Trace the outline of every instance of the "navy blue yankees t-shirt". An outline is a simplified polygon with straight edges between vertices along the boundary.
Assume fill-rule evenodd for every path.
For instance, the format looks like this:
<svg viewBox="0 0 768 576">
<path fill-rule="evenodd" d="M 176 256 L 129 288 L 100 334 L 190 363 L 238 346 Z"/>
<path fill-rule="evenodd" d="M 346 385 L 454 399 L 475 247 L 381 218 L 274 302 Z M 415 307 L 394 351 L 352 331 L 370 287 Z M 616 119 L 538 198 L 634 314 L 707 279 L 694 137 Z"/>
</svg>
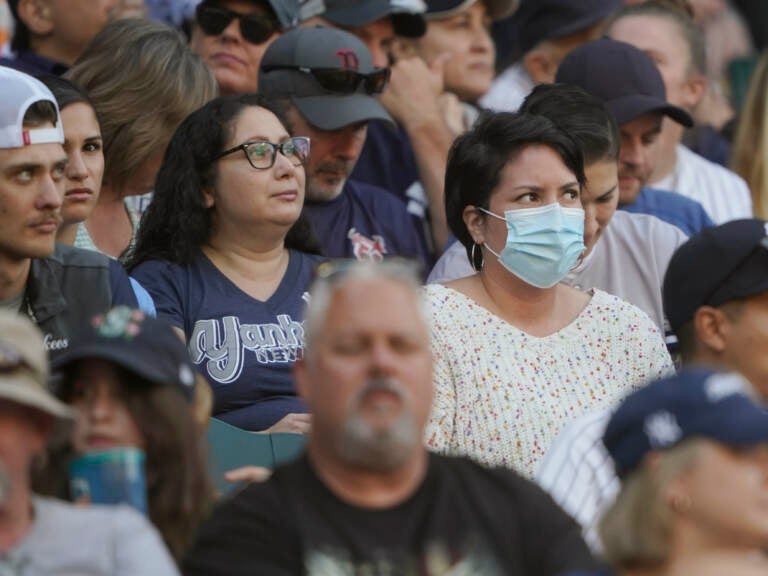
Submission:
<svg viewBox="0 0 768 576">
<path fill-rule="evenodd" d="M 326 256 L 333 258 L 350 258 L 379 261 L 386 256 L 409 257 L 420 261 L 426 270 L 430 262 L 423 240 L 418 234 L 412 218 L 402 200 L 382 188 L 348 179 L 341 193 L 336 199 L 325 202 L 305 202 L 305 211 L 322 246 Z"/>
<path fill-rule="evenodd" d="M 166 261 L 151 260 L 138 265 L 132 273 L 154 299 L 158 315 L 184 331 L 190 357 L 211 385 L 214 395 L 214 416 L 235 426 L 254 431 L 266 429 L 288 414 L 306 412 L 306 408 L 295 393 L 291 372 L 293 362 L 302 356 L 304 344 L 303 310 L 314 268 L 323 258 L 291 250 L 287 270 L 275 293 L 264 302 L 255 299 L 242 291 L 231 281 L 202 253 L 187 267 Z"/>
</svg>

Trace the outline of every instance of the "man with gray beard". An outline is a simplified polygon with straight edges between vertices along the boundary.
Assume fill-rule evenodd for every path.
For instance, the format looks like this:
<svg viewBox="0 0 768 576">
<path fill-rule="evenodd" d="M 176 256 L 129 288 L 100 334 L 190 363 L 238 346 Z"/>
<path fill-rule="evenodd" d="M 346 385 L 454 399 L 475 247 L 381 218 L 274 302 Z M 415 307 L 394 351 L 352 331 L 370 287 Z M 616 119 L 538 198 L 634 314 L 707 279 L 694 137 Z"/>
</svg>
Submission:
<svg viewBox="0 0 768 576">
<path fill-rule="evenodd" d="M 466 459 L 428 453 L 421 440 L 432 402 L 432 361 L 429 332 L 416 271 L 397 259 L 378 264 L 347 261 L 320 265 L 305 317 L 306 356 L 294 366 L 298 391 L 314 414 L 305 457 L 277 469 L 266 483 L 252 485 L 221 505 L 204 527 L 184 564 L 185 575 L 358 575 L 551 575 L 592 566 L 592 560 L 574 522 L 537 487 L 510 470 L 487 469 Z"/>
</svg>

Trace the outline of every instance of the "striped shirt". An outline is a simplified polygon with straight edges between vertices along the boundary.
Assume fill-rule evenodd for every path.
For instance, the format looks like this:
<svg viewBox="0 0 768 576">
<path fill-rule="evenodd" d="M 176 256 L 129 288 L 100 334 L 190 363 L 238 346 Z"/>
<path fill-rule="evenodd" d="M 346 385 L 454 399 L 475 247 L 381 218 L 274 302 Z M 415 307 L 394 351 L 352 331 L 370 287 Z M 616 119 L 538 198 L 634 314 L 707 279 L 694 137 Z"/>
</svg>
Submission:
<svg viewBox="0 0 768 576">
<path fill-rule="evenodd" d="M 735 173 L 700 156 L 682 145 L 676 147 L 677 162 L 673 173 L 663 179 L 652 184 L 655 188 L 677 192 L 700 203 L 717 225 L 735 219 L 752 217 L 753 211 L 750 191 L 745 181 Z"/>
<path fill-rule="evenodd" d="M 585 540 L 594 552 L 599 553 L 601 549 L 597 526 L 603 511 L 612 502 L 619 490 L 620 485 L 610 458 L 602 443 L 602 436 L 611 413 L 611 409 L 588 412 L 565 426 L 543 459 L 535 477 L 536 482 L 551 494 L 554 500 L 574 518 L 582 527 Z"/>
</svg>

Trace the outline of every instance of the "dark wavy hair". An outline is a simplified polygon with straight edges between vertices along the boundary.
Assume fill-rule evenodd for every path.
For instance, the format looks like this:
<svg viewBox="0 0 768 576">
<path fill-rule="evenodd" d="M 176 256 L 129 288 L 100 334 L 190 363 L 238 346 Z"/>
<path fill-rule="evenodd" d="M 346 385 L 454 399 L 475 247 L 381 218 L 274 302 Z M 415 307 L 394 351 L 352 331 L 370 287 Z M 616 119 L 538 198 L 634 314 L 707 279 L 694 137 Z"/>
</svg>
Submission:
<svg viewBox="0 0 768 576">
<path fill-rule="evenodd" d="M 244 108 L 252 106 L 263 108 L 271 112 L 286 126 L 283 110 L 277 103 L 256 94 L 217 97 L 187 117 L 176 130 L 169 144 L 157 177 L 153 199 L 143 217 L 132 253 L 128 255 L 128 268 L 132 269 L 143 261 L 154 259 L 166 260 L 183 265 L 190 264 L 210 237 L 212 230 L 212 209 L 205 206 L 203 190 L 216 186 L 217 174 L 216 157 L 222 152 L 233 132 L 236 120 Z M 285 247 L 313 254 L 322 253 L 308 220 L 302 213 L 285 238 Z"/>
<path fill-rule="evenodd" d="M 47 74 L 36 76 L 52 93 L 56 100 L 60 111 L 72 104 L 79 103 L 83 103 L 87 105 L 93 110 L 95 116 L 95 108 L 83 89 L 73 81 L 57 76 Z"/>
<path fill-rule="evenodd" d="M 457 138 L 449 153 L 444 186 L 446 216 L 451 232 L 465 246 L 468 257 L 477 271 L 481 268 L 482 253 L 477 250 L 476 259 L 472 259 L 472 247 L 474 242 L 463 219 L 464 210 L 468 205 L 488 209 L 491 195 L 498 185 L 501 172 L 508 163 L 513 161 L 526 148 L 533 145 L 544 145 L 554 150 L 583 188 L 586 180 L 581 150 L 574 140 L 554 123 L 544 116 L 516 113 L 495 113 L 485 112 L 478 120 L 472 129 Z"/>
</svg>

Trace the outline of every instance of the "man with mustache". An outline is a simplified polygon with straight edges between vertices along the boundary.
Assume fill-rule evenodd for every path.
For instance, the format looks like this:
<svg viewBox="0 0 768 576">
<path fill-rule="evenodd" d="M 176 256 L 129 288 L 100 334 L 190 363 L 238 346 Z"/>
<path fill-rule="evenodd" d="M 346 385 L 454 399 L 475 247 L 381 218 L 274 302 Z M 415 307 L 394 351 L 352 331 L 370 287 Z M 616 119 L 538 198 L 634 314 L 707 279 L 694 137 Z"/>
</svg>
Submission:
<svg viewBox="0 0 768 576">
<path fill-rule="evenodd" d="M 63 147 L 64 137 L 56 101 L 50 91 L 39 81 L 21 72 L 0 66 L 0 84 L 2 91 L 0 102 L 0 307 L 29 316 L 43 332 L 45 349 L 54 354 L 67 348 L 70 335 L 87 319 L 118 304 L 138 306 L 127 275 L 121 267 L 102 254 L 55 244 L 55 236 L 61 221 L 60 210 L 63 198 L 67 157 Z"/>
<path fill-rule="evenodd" d="M 389 74 L 389 68 L 375 68 L 368 47 L 353 34 L 337 29 L 315 27 L 292 30 L 279 38 L 267 49 L 262 61 L 259 76 L 260 93 L 281 100 L 287 105 L 289 122 L 293 136 L 310 136 L 312 152 L 305 168 L 307 173 L 306 212 L 327 256 L 375 260 L 394 255 L 410 257 L 426 262 L 426 248 L 403 201 L 384 189 L 349 178 L 366 140 L 367 126 L 372 119 L 393 122 L 375 96 L 385 90 Z"/>
<path fill-rule="evenodd" d="M 394 259 L 378 263 L 345 261 L 320 265 L 305 317 L 306 355 L 295 367 L 296 387 L 314 414 L 305 457 L 277 469 L 268 482 L 249 486 L 214 512 L 183 566 L 186 575 L 306 574 L 521 575 L 542 576 L 575 570 L 592 563 L 574 524 L 541 490 L 509 469 L 487 469 L 467 459 L 427 453 L 422 437 L 433 399 L 430 334 L 418 279 L 412 267 Z"/>
</svg>

